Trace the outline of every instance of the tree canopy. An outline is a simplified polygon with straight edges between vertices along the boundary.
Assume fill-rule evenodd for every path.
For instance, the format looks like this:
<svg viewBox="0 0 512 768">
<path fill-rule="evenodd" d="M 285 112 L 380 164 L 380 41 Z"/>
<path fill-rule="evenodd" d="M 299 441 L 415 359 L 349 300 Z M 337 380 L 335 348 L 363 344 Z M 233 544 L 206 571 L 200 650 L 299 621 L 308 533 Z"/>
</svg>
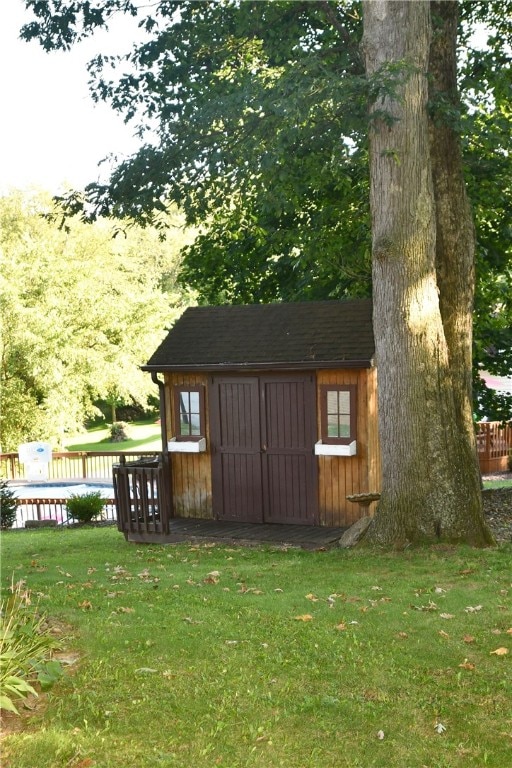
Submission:
<svg viewBox="0 0 512 768">
<path fill-rule="evenodd" d="M 25 0 L 36 19 L 24 26 L 23 37 L 39 40 L 46 49 L 66 48 L 110 22 L 118 11 L 138 16 L 147 38 L 117 58 L 102 52 L 90 63 L 92 97 L 107 101 L 130 122 L 146 142 L 135 156 L 120 163 L 107 184 L 90 184 L 84 193 L 66 198 L 68 210 L 95 216 L 130 217 L 142 222 L 156 222 L 170 199 L 183 208 L 190 223 L 203 228 L 198 238 L 185 251 L 181 280 L 198 291 L 202 303 L 234 303 L 366 295 L 371 292 L 370 231 L 368 199 L 367 104 L 375 90 L 392 90 L 396 71 L 377 81 L 366 78 L 361 54 L 362 18 L 358 2 L 191 2 L 187 0 L 162 0 L 148 8 L 126 0 L 104 0 L 94 3 L 57 0 L 47 3 Z M 433 103 L 432 108 L 462 134 L 466 178 L 474 208 L 477 237 L 477 286 L 475 316 L 475 367 L 506 375 L 510 370 L 512 311 L 511 254 L 512 168 L 508 147 L 512 124 L 507 76 L 510 64 L 512 2 L 461 2 L 459 83 L 464 107 Z M 475 375 L 477 412 L 510 417 L 510 405 L 500 408 Z M 475 29 L 487 32 L 487 45 L 475 44 Z"/>
<path fill-rule="evenodd" d="M 154 388 L 139 368 L 162 338 L 165 326 L 181 311 L 188 297 L 176 283 L 179 260 L 178 249 L 172 238 L 163 243 L 154 229 L 131 228 L 112 238 L 112 223 L 98 220 L 94 225 L 68 218 L 65 230 L 44 214 L 63 215 L 55 211 L 49 195 L 14 192 L 0 199 L 0 246 L 1 270 L 0 313 L 2 327 L 0 383 L 1 387 L 1 446 L 4 451 L 17 450 L 19 443 L 37 439 L 49 440 L 55 446 L 61 446 L 66 433 L 82 425 L 86 417 L 95 414 L 94 402 L 100 398 L 144 404 Z M 176 230 L 179 243 L 183 243 L 183 233 Z"/>
</svg>

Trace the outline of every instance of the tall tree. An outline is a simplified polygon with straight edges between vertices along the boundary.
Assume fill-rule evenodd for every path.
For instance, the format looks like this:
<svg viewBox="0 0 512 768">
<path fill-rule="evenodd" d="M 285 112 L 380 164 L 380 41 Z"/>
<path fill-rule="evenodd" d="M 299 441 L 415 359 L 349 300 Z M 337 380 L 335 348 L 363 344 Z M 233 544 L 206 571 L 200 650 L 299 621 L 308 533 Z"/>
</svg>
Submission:
<svg viewBox="0 0 512 768">
<path fill-rule="evenodd" d="M 135 157 L 119 166 L 106 186 L 91 185 L 86 191 L 87 202 L 96 212 L 151 219 L 169 197 L 183 206 L 190 221 L 202 222 L 205 228 L 186 256 L 184 276 L 202 289 L 203 301 L 253 301 L 334 296 L 369 291 L 368 268 L 367 142 L 366 99 L 401 102 L 399 89 L 412 81 L 417 62 L 405 63 L 390 51 L 388 64 L 366 78 L 359 46 L 361 35 L 360 4 L 340 2 L 158 2 L 142 20 L 150 39 L 133 49 L 120 64 L 128 68 L 116 79 L 105 72 L 106 57 L 100 55 L 92 67 L 94 93 L 137 122 L 142 135 L 149 126 L 155 133 Z M 410 524 L 406 537 L 479 537 L 482 532 L 479 491 L 471 492 L 477 474 L 468 411 L 470 386 L 468 372 L 470 333 L 460 342 L 456 333 L 468 325 L 471 296 L 472 235 L 466 212 L 457 138 L 460 117 L 453 82 L 453 13 L 445 18 L 438 8 L 432 56 L 422 63 L 424 73 L 432 64 L 432 112 L 429 124 L 426 108 L 427 91 L 421 90 L 427 120 L 429 192 L 425 199 L 435 212 L 448 209 L 453 194 L 454 210 L 463 211 L 465 245 L 454 253 L 454 268 L 465 270 L 458 282 L 448 266 L 448 244 L 453 241 L 455 219 L 441 215 L 433 234 L 425 229 L 422 262 L 408 264 L 409 277 L 428 267 L 424 291 L 432 298 L 442 292 L 431 329 L 426 327 L 423 350 L 434 372 L 433 350 L 438 349 L 443 380 L 436 390 L 433 375 L 420 393 L 429 394 L 436 409 L 431 436 L 419 418 L 415 450 L 420 451 L 422 438 L 429 442 L 428 455 L 435 454 L 434 469 L 445 462 L 447 450 L 435 447 L 462 434 L 453 464 L 471 476 L 457 491 L 448 477 L 426 507 L 423 521 Z M 91 9 L 90 4 L 59 0 L 46 4 L 28 1 L 39 20 L 25 28 L 25 37 L 38 37 L 46 48 L 65 47 L 104 23 L 118 10 L 136 13 L 135 5 L 119 0 L 104 0 Z M 454 150 L 454 185 L 435 158 L 436 136 Z M 473 531 L 463 530 L 454 521 L 471 496 Z M 441 496 L 451 511 L 441 520 L 431 516 Z M 417 362 L 404 337 L 404 351 L 413 372 Z M 382 112 L 380 125 L 395 129 L 394 117 Z M 417 497 L 422 499 L 429 483 L 425 469 Z M 485 14 L 485 3 L 477 3 L 479 13 L 465 12 L 472 20 Z M 409 459 L 401 468 L 401 484 L 407 483 Z M 82 201 L 69 198 L 70 210 L 80 210 Z M 488 293 L 496 288 L 496 280 L 489 280 Z M 497 2 L 488 3 L 497 19 Z M 385 438 L 401 438 L 390 429 Z M 436 50 L 444 58 L 433 61 Z"/>
<path fill-rule="evenodd" d="M 470 400 L 470 344 L 462 344 L 457 336 L 463 326 L 470 334 L 473 275 L 472 226 L 460 170 L 460 153 L 456 151 L 453 168 L 444 168 L 441 154 L 448 146 L 454 151 L 459 148 L 450 131 L 446 136 L 443 127 L 432 126 L 432 143 L 429 138 L 428 81 L 432 31 L 429 0 L 414 2 L 381 0 L 363 2 L 365 58 L 368 76 L 374 80 L 393 72 L 396 79 L 394 92 L 378 94 L 371 107 L 370 160 L 372 227 L 374 328 L 379 379 L 378 393 L 383 475 L 382 495 L 370 533 L 370 540 L 385 543 L 443 539 L 483 545 L 492 541 L 483 518 L 474 443 L 466 426 L 466 413 Z M 449 13 L 431 47 L 440 60 L 432 80 L 439 90 L 452 87 L 450 54 L 456 30 Z M 452 253 L 454 222 L 462 220 L 463 246 Z M 438 133 L 443 131 L 441 148 L 437 148 Z M 456 271 L 455 285 L 450 271 Z M 450 73 L 445 81 L 445 67 Z"/>
<path fill-rule="evenodd" d="M 366 86 L 359 42 L 363 30 L 358 2 L 195 2 L 176 0 L 144 6 L 124 0 L 100 0 L 94 4 L 64 0 L 47 3 L 25 0 L 36 16 L 23 30 L 25 38 L 38 38 L 46 49 L 68 47 L 100 26 L 108 26 L 120 12 L 138 14 L 148 37 L 114 59 L 102 51 L 90 66 L 93 98 L 104 99 L 131 121 L 147 142 L 136 156 L 120 164 L 108 184 L 88 186 L 86 211 L 153 219 L 169 196 L 185 208 L 190 222 L 201 224 L 202 235 L 185 252 L 181 279 L 199 292 L 199 301 L 209 303 L 307 299 L 369 294 L 371 273 L 367 159 Z M 473 0 L 460 3 L 459 75 L 467 109 L 437 99 L 434 118 L 463 134 L 465 172 L 476 214 L 478 278 L 475 319 L 475 410 L 479 415 L 511 417 L 512 402 L 495 407 L 491 393 L 482 390 L 478 367 L 504 375 L 511 369 L 506 350 L 511 348 L 511 263 L 512 160 L 508 147 L 512 123 L 508 87 L 512 25 L 512 0 Z M 475 26 L 488 26 L 486 50 L 471 42 Z M 72 210 L 80 210 L 84 197 L 70 199 Z"/>
<path fill-rule="evenodd" d="M 170 241 L 162 244 L 156 231 L 133 228 L 113 239 L 111 222 L 99 221 L 92 225 L 69 219 L 64 230 L 43 215 L 53 211 L 50 196 L 16 193 L 0 198 L 0 319 L 2 326 L 0 349 L 0 425 L 2 450 L 16 450 L 19 443 L 36 439 L 48 440 L 56 446 L 61 445 L 66 433 L 82 425 L 85 418 L 94 413 L 94 401 L 117 393 L 118 398 L 145 404 L 154 387 L 139 369 L 164 333 L 164 327 L 186 302 L 186 297 L 173 281 L 178 256 Z"/>
</svg>

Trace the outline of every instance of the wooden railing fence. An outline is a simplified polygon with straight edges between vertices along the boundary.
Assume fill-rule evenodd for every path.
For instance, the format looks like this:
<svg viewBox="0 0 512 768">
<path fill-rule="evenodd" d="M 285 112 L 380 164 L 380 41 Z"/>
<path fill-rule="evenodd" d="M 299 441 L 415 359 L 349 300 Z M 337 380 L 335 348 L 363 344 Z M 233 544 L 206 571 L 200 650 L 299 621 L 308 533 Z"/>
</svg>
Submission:
<svg viewBox="0 0 512 768">
<path fill-rule="evenodd" d="M 159 453 L 154 451 L 98 452 L 53 452 L 51 461 L 48 466 L 48 480 L 92 479 L 112 479 L 112 465 L 119 463 L 122 457 L 133 459 L 158 457 Z M 24 465 L 19 462 L 18 453 L 0 453 L 0 477 L 11 480 L 24 479 Z"/>
<path fill-rule="evenodd" d="M 123 461 L 114 467 L 113 476 L 118 528 L 128 540 L 142 542 L 146 540 L 157 541 L 159 536 L 164 537 L 169 531 L 169 512 L 163 468 L 163 458 L 149 459 L 130 462 Z"/>
<path fill-rule="evenodd" d="M 113 482 L 114 466 L 128 459 L 138 461 L 158 461 L 159 452 L 151 451 L 110 452 L 57 452 L 52 454 L 52 460 L 48 466 L 48 481 L 75 481 L 80 480 L 92 482 L 109 480 Z M 56 521 L 58 525 L 69 524 L 66 509 L 67 498 L 59 496 L 59 487 L 55 487 L 55 496 L 48 498 L 35 496 L 20 499 L 17 510 L 17 518 L 13 527 L 17 528 L 24 527 L 27 521 Z M 18 453 L 0 453 L 0 477 L 13 481 L 25 479 L 24 465 L 19 462 Z M 102 515 L 103 520 L 114 523 L 118 520 L 113 488 L 112 497 L 107 499 Z"/>
<path fill-rule="evenodd" d="M 40 498 L 20 499 L 17 510 L 17 518 L 14 528 L 23 528 L 27 521 L 54 521 L 59 525 L 65 525 L 76 522 L 68 518 L 66 508 L 67 498 Z M 117 519 L 115 503 L 114 498 L 106 499 L 106 503 L 101 516 L 101 520 L 105 522 L 115 523 Z"/>
<path fill-rule="evenodd" d="M 505 424 L 498 422 L 479 422 L 477 426 L 477 445 L 480 467 L 482 474 L 487 474 L 505 471 L 509 468 L 509 462 L 512 455 L 512 422 Z"/>
</svg>

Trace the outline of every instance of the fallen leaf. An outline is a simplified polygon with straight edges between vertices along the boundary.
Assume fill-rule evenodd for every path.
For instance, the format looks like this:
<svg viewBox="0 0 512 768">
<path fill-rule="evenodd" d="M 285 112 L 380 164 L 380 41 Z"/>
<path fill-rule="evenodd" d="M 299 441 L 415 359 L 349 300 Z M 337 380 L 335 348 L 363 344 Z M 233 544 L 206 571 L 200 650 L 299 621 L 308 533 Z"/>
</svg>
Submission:
<svg viewBox="0 0 512 768">
<path fill-rule="evenodd" d="M 428 601 L 430 602 L 426 605 L 416 606 L 418 605 L 411 605 L 410 607 L 414 610 L 425 612 L 436 611 L 438 610 L 438 606 L 432 601 Z"/>
<path fill-rule="evenodd" d="M 308 622 L 313 620 L 313 616 L 309 614 L 303 614 L 305 615 L 300 615 L 295 617 L 295 620 L 299 621 Z"/>
<path fill-rule="evenodd" d="M 79 762 L 79 763 L 75 764 L 75 768 L 90 768 L 90 767 L 95 765 L 95 762 L 90 758 L 84 758 L 84 759 Z"/>
<path fill-rule="evenodd" d="M 380 730 L 377 733 L 377 737 L 379 740 L 383 740 L 385 737 L 384 731 Z"/>
<path fill-rule="evenodd" d="M 125 607 L 121 606 L 117 608 L 117 612 L 122 613 L 126 613 L 126 614 L 135 612 L 135 609 L 131 607 Z"/>
<path fill-rule="evenodd" d="M 315 595 L 311 593 L 310 593 L 305 596 L 306 598 L 307 599 L 313 602 L 318 602 L 319 600 L 319 598 Z"/>
<path fill-rule="evenodd" d="M 512 635 L 512 628 L 510 628 L 506 630 L 506 634 L 508 634 Z"/>
<path fill-rule="evenodd" d="M 218 577 L 213 575 L 214 574 L 209 574 L 203 579 L 203 583 L 215 585 L 219 583 L 219 579 Z"/>
<path fill-rule="evenodd" d="M 402 631 L 397 633 L 397 636 L 402 639 L 406 639 L 408 638 L 408 634 L 405 632 Z"/>
<path fill-rule="evenodd" d="M 474 573 L 474 569 L 468 568 L 460 571 L 459 570 L 459 575 L 466 576 L 464 575 L 469 575 L 473 573 Z"/>
<path fill-rule="evenodd" d="M 441 734 L 445 732 L 446 731 L 446 727 L 443 723 L 439 722 L 437 722 L 434 727 L 434 728 L 438 734 Z"/>
<path fill-rule="evenodd" d="M 440 630 L 438 634 L 442 637 L 446 639 L 449 639 L 450 635 L 443 630 Z"/>
<path fill-rule="evenodd" d="M 440 616 L 441 618 L 449 620 L 454 618 L 454 616 L 453 614 L 445 613 L 441 613 Z"/>
<path fill-rule="evenodd" d="M 347 628 L 345 623 L 343 621 L 334 627 L 339 631 L 345 631 L 346 629 Z"/>
<path fill-rule="evenodd" d="M 92 604 L 90 601 L 86 600 L 85 600 L 77 605 L 77 606 L 83 610 L 91 610 L 92 608 Z"/>
<path fill-rule="evenodd" d="M 475 638 L 473 636 L 469 635 L 464 635 L 463 640 L 465 643 L 470 644 L 474 642 L 475 642 Z"/>
<path fill-rule="evenodd" d="M 483 607 L 482 605 L 478 605 L 476 606 L 469 606 L 464 609 L 466 611 L 464 612 L 470 613 L 479 612 Z"/>
<path fill-rule="evenodd" d="M 467 670 L 472 671 L 475 669 L 475 664 L 472 663 L 467 660 L 469 659 L 465 659 L 464 662 L 458 665 L 459 667 Z"/>
<path fill-rule="evenodd" d="M 508 654 L 508 648 L 504 647 L 499 647 L 499 648 L 489 653 L 492 655 L 503 656 L 504 656 Z"/>
</svg>

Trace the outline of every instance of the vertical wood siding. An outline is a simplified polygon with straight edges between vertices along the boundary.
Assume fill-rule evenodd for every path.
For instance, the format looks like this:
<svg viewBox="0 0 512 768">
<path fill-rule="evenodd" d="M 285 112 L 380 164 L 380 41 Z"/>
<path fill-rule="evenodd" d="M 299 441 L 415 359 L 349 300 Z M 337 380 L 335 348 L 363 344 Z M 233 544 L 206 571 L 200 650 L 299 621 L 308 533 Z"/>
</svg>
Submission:
<svg viewBox="0 0 512 768">
<path fill-rule="evenodd" d="M 328 526 L 349 526 L 361 517 L 368 513 L 368 509 L 347 500 L 345 496 L 354 494 L 379 490 L 380 486 L 380 463 L 376 405 L 376 369 L 340 370 L 317 371 L 317 384 L 357 385 L 357 454 L 353 456 L 318 456 L 319 482 L 319 504 L 320 524 Z M 318 398 L 318 429 L 320 435 L 320 398 Z"/>
<path fill-rule="evenodd" d="M 188 517 L 209 519 L 213 517 L 212 504 L 210 439 L 208 414 L 209 410 L 207 382 L 207 377 L 200 374 L 165 374 L 166 410 L 168 417 L 168 431 L 167 440 L 177 435 L 174 409 L 172 405 L 172 386 L 191 386 L 203 385 L 205 389 L 205 411 L 207 416 L 205 425 L 206 451 L 202 453 L 173 453 L 169 455 L 172 475 L 172 492 L 174 512 L 175 517 Z"/>
<path fill-rule="evenodd" d="M 380 492 L 382 483 L 381 457 L 378 424 L 377 391 L 377 368 L 367 370 L 368 386 L 367 390 L 368 392 L 367 417 L 368 427 L 368 462 L 369 492 Z"/>
<path fill-rule="evenodd" d="M 318 501 L 320 525 L 333 526 L 348 526 L 367 513 L 369 508 L 361 508 L 358 504 L 347 501 L 346 495 L 380 490 L 381 475 L 377 417 L 377 369 L 341 370 L 317 371 L 317 386 L 324 384 L 357 385 L 357 455 L 352 457 L 318 456 Z M 178 453 L 170 454 L 174 515 L 180 517 L 213 518 L 210 441 L 210 404 L 208 400 L 208 377 L 200 374 L 165 374 L 166 408 L 168 416 L 168 440 L 176 434 L 175 416 L 172 406 L 172 389 L 173 385 L 188 386 L 204 385 L 205 389 L 206 432 L 207 450 L 203 453 L 194 454 Z M 273 493 L 279 493 L 279 479 L 286 471 L 286 458 L 277 456 L 275 462 L 270 462 L 268 482 Z M 301 425 L 289 427 L 288 434 L 300 443 Z M 318 434 L 320 434 L 320 398 L 318 398 L 317 414 Z M 282 408 L 282 414 L 277 418 L 286 418 L 286 408 Z M 306 489 L 297 487 L 297 494 L 304 494 Z M 292 506 L 298 501 L 290 499 Z"/>
</svg>

